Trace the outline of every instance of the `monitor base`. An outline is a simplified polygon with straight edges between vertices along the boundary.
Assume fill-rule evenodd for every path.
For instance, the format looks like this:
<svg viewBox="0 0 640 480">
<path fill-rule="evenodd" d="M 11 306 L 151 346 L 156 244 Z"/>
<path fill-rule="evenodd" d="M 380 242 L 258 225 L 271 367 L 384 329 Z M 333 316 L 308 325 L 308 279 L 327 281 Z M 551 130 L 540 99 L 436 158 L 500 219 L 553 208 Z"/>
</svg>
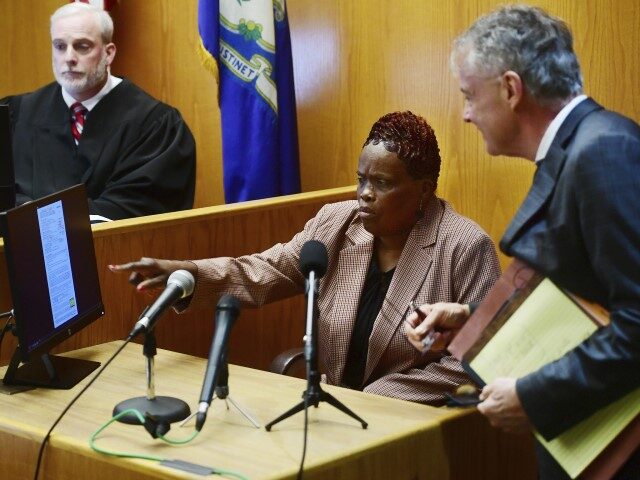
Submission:
<svg viewBox="0 0 640 480">
<path fill-rule="evenodd" d="M 45 354 L 38 358 L 20 365 L 19 354 L 17 349 L 3 378 L 3 384 L 13 386 L 27 386 L 57 389 L 70 389 L 100 366 L 99 362 L 68 357 Z"/>
</svg>

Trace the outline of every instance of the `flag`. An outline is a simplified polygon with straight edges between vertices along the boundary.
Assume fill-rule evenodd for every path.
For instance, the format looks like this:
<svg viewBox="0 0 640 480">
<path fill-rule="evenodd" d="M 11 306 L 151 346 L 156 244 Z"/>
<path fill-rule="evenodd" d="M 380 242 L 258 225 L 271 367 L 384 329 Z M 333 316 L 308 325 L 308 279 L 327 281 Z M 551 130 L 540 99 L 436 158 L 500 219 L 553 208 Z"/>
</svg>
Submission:
<svg viewBox="0 0 640 480">
<path fill-rule="evenodd" d="M 218 75 L 218 99 L 221 113 L 224 190 L 227 203 L 296 193 L 300 191 L 297 130 L 290 35 L 284 0 L 198 0 L 198 22 L 201 42 L 200 51 L 204 64 Z"/>
<path fill-rule="evenodd" d="M 104 10 L 109 11 L 114 7 L 118 0 L 70 0 L 69 4 L 70 3 L 78 2 L 81 3 L 87 3 L 98 7 Z"/>
</svg>

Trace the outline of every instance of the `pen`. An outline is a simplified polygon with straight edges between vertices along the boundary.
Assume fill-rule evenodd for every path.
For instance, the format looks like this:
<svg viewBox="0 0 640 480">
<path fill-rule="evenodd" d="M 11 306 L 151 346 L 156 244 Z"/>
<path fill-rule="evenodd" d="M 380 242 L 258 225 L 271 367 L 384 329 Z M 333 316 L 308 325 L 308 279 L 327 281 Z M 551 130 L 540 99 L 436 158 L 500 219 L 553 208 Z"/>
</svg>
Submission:
<svg viewBox="0 0 640 480">
<path fill-rule="evenodd" d="M 422 340 L 422 353 L 428 352 L 431 348 L 437 337 L 436 333 L 437 333 L 434 329 L 430 329 Z M 411 299 L 410 304 L 410 310 L 416 313 L 422 322 L 427 316 L 420 310 L 418 305 L 416 305 L 415 301 Z"/>
</svg>

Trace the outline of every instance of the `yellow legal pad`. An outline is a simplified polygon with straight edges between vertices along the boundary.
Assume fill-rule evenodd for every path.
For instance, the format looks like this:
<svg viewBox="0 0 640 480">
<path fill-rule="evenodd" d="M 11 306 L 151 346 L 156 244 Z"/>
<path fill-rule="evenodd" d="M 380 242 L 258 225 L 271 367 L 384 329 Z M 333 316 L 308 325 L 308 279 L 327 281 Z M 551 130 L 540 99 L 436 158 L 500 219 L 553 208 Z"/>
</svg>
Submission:
<svg viewBox="0 0 640 480">
<path fill-rule="evenodd" d="M 548 279 L 544 278 L 468 365 L 488 384 L 498 377 L 519 378 L 559 358 L 592 334 L 598 327 L 582 309 Z M 572 478 L 576 478 L 640 412 L 640 392 L 639 388 L 578 424 L 551 441 L 546 441 L 537 433 L 538 439 Z"/>
</svg>

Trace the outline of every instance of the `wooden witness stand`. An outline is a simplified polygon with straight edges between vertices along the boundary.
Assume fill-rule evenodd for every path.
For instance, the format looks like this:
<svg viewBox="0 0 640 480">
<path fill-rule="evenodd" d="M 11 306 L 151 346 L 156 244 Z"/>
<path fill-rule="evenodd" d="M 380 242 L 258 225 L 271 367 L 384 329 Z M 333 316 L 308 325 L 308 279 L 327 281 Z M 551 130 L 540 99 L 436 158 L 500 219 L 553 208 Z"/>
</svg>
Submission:
<svg viewBox="0 0 640 480">
<path fill-rule="evenodd" d="M 326 390 L 354 408 L 370 422 L 369 428 L 363 430 L 357 422 L 333 408 L 310 409 L 309 439 L 304 476 L 306 480 L 331 478 L 352 479 L 461 480 L 471 478 L 532 478 L 525 466 L 514 457 L 513 438 L 495 432 L 472 410 L 437 408 L 333 386 L 325 386 Z M 186 445 L 173 446 L 151 438 L 144 428 L 116 422 L 99 435 L 96 445 L 106 450 L 157 456 L 237 472 L 253 479 L 295 479 L 302 451 L 304 416 L 292 416 L 268 432 L 250 425 L 235 409 L 226 409 L 223 401 L 212 403 L 207 423 L 198 437 Z M 112 457 L 91 451 L 87 438 L 109 419 L 115 403 L 144 393 L 145 369 L 140 345 L 130 343 L 71 409 L 55 429 L 45 450 L 39 478 L 79 478 L 136 480 L 155 479 L 201 479 L 205 477 L 164 466 L 156 461 Z M 46 431 L 68 402 L 89 379 L 70 390 L 37 389 L 15 395 L 0 395 L 0 478 L 24 480 L 33 478 L 38 449 Z M 229 385 L 236 398 L 261 422 L 271 419 L 299 398 L 305 384 L 303 380 L 229 364 Z M 207 360 L 159 349 L 156 364 L 158 392 L 182 399 L 195 406 Z M 103 362 L 116 351 L 121 342 L 111 342 L 65 354 L 73 357 Z M 193 430 L 193 421 L 184 428 L 174 425 L 166 437 L 173 439 L 186 438 Z"/>
<path fill-rule="evenodd" d="M 462 362 L 464 367 L 479 384 L 485 384 L 471 368 L 469 364 L 487 344 L 544 278 L 543 276 L 519 260 L 514 260 L 507 268 L 463 328 L 449 346 L 449 351 Z M 598 480 L 609 479 L 614 475 L 640 444 L 640 415 L 638 415 L 597 457 L 578 477 L 582 480 Z M 609 313 L 600 306 L 564 291 L 599 327 L 606 327 L 609 323 Z"/>
</svg>

